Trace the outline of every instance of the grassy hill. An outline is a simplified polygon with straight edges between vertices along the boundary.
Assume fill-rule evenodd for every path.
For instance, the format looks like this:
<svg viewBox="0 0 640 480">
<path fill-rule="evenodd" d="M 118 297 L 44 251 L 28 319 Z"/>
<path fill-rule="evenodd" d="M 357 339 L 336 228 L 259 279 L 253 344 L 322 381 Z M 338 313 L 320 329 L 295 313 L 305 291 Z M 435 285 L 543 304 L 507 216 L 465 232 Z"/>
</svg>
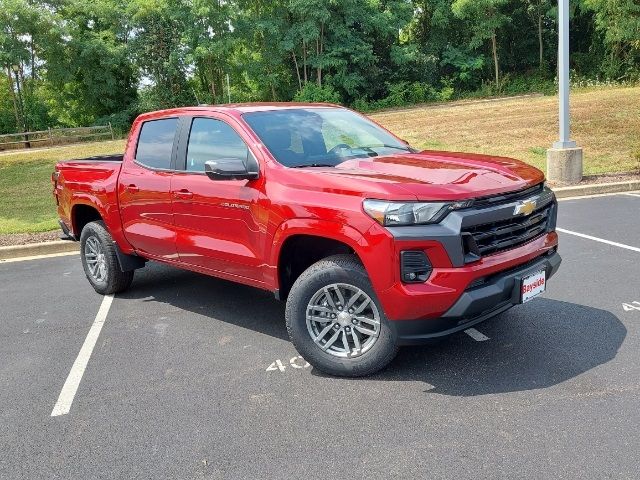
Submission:
<svg viewBox="0 0 640 480">
<path fill-rule="evenodd" d="M 441 150 L 478 152 L 517 158 L 544 170 L 546 166 L 546 151 L 557 138 L 558 125 L 557 98 L 543 96 L 495 101 L 458 102 L 437 106 L 423 106 L 400 110 L 381 112 L 371 115 L 374 119 L 418 148 Z M 573 92 L 571 100 L 572 137 L 584 149 L 585 175 L 640 171 L 640 87 L 628 87 Z"/>
<path fill-rule="evenodd" d="M 528 97 L 528 98 L 454 102 L 442 105 L 424 105 L 405 109 L 379 112 L 370 116 L 418 148 L 486 153 L 517 158 L 544 169 L 546 150 L 557 137 L 557 99 L 553 97 Z M 640 87 L 628 87 L 574 92 L 572 97 L 573 137 L 585 150 L 585 174 L 593 174 L 640 171 Z M 56 160 L 123 152 L 125 140 L 118 140 L 31 151 L 0 153 L 0 234 L 45 231 L 57 228 L 55 207 L 51 193 L 50 175 Z"/>
</svg>

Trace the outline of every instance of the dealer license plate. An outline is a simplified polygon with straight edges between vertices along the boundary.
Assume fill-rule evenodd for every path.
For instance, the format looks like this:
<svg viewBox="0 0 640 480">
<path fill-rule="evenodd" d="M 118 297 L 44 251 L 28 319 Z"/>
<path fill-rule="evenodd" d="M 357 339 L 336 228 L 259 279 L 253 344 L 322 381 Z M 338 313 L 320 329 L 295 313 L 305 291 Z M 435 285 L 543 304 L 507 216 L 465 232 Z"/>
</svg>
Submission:
<svg viewBox="0 0 640 480">
<path fill-rule="evenodd" d="M 526 303 L 544 292 L 546 288 L 546 273 L 544 270 L 528 276 L 522 279 L 521 292 L 522 303 Z"/>
</svg>

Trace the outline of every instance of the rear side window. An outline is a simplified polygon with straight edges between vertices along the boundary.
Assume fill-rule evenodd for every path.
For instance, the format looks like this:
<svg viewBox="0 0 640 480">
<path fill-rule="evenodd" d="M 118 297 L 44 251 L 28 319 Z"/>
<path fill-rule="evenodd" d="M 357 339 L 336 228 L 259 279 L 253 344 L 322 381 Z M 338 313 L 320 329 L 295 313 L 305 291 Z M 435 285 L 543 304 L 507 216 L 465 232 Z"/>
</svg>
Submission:
<svg viewBox="0 0 640 480">
<path fill-rule="evenodd" d="M 248 158 L 249 152 L 248 148 L 242 139 L 234 129 L 224 122 L 216 119 L 206 118 L 195 118 L 192 123 L 187 149 L 186 168 L 187 171 L 204 172 L 204 164 L 208 161 L 219 161 L 225 159 L 240 159 L 246 162 Z"/>
<path fill-rule="evenodd" d="M 136 153 L 136 161 L 146 166 L 157 169 L 170 169 L 174 139 L 177 127 L 178 118 L 169 118 L 158 120 L 148 121 L 143 124 L 140 131 Z"/>
</svg>

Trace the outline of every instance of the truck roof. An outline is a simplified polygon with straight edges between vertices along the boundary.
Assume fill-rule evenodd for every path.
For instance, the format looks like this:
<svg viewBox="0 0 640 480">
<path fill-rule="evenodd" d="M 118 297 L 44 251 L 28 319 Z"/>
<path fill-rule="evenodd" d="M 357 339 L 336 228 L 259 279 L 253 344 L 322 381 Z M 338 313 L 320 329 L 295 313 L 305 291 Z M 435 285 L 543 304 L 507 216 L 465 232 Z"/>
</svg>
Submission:
<svg viewBox="0 0 640 480">
<path fill-rule="evenodd" d="M 205 105 L 182 107 L 162 110 L 145 113 L 140 115 L 139 118 L 144 119 L 158 117 L 167 115 L 186 114 L 193 112 L 224 112 L 239 115 L 250 112 L 280 110 L 315 107 L 316 108 L 344 108 L 338 104 L 324 103 L 285 102 L 254 102 L 252 103 L 218 104 L 214 105 Z"/>
</svg>

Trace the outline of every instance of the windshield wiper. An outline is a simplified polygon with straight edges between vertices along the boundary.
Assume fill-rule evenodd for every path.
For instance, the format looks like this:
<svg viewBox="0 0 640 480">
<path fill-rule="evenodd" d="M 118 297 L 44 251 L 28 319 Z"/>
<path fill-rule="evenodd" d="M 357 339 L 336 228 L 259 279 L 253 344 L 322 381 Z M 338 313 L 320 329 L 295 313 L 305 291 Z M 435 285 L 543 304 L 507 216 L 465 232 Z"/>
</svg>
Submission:
<svg viewBox="0 0 640 480">
<path fill-rule="evenodd" d="M 414 152 L 414 149 L 410 147 L 404 147 L 386 144 L 379 144 L 377 145 L 362 146 L 354 147 L 353 146 L 352 150 L 359 149 L 367 149 L 380 148 L 382 147 L 394 149 L 410 152 Z"/>
<path fill-rule="evenodd" d="M 297 165 L 289 167 L 290 168 L 298 168 L 317 167 L 335 167 L 336 165 L 337 164 L 313 163 L 311 164 L 307 164 Z"/>
</svg>

